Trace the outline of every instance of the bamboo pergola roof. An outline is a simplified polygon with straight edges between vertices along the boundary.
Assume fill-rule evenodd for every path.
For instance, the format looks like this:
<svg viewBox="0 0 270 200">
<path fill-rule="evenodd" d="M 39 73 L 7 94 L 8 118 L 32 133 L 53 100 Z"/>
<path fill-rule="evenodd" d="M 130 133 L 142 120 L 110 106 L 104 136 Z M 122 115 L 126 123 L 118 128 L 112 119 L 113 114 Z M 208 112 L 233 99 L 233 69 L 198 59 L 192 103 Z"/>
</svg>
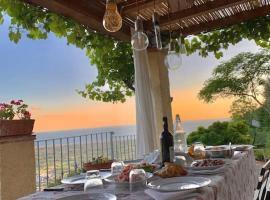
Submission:
<svg viewBox="0 0 270 200">
<path fill-rule="evenodd" d="M 154 0 L 118 0 L 118 8 L 123 20 L 123 25 L 121 30 L 115 33 L 106 32 L 102 25 L 102 21 L 105 9 L 106 0 L 24 0 L 25 2 L 46 8 L 52 11 L 72 18 L 80 23 L 85 25 L 92 29 L 104 34 L 110 35 L 124 41 L 130 41 L 130 29 L 134 27 L 134 22 L 138 13 L 138 7 L 139 9 L 139 14 L 144 21 L 146 31 L 151 31 L 153 30 L 151 19 L 154 9 L 159 13 L 161 30 L 164 31 L 169 29 L 181 32 L 185 35 L 190 35 L 222 28 L 258 17 L 268 15 L 270 12 L 270 0 Z"/>
</svg>

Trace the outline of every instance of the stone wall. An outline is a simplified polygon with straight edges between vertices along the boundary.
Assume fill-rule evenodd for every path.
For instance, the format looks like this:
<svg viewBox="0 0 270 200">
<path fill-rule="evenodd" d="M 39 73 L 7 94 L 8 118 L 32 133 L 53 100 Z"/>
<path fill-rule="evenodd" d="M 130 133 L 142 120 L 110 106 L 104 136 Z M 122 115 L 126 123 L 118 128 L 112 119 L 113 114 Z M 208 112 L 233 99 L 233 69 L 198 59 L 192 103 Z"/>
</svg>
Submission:
<svg viewBox="0 0 270 200">
<path fill-rule="evenodd" d="M 14 136 L 10 137 L 0 137 L 0 200 L 14 200 L 20 197 L 25 196 L 32 193 L 36 191 L 35 170 L 35 161 L 34 142 L 35 136 Z"/>
</svg>

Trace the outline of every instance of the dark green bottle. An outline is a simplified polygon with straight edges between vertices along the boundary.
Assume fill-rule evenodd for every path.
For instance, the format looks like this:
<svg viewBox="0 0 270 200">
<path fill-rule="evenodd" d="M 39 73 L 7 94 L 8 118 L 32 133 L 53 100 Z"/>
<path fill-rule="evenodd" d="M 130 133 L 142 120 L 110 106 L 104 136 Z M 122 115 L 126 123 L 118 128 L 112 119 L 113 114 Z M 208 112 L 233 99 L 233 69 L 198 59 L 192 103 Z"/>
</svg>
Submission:
<svg viewBox="0 0 270 200">
<path fill-rule="evenodd" d="M 171 133 L 169 132 L 168 128 L 168 124 L 167 117 L 163 117 L 163 127 L 164 129 L 162 133 L 160 138 L 161 146 L 161 153 L 162 163 L 164 166 L 164 162 L 170 162 L 174 159 L 172 158 L 173 152 L 173 137 Z"/>
</svg>

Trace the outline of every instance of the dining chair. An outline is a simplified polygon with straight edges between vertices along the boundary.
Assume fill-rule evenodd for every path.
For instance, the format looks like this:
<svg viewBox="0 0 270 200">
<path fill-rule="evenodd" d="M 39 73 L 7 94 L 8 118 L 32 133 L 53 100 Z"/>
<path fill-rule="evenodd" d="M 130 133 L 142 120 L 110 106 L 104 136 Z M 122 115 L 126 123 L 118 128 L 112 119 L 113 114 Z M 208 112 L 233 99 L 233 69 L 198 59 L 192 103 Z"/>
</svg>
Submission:
<svg viewBox="0 0 270 200">
<path fill-rule="evenodd" d="M 270 200 L 270 190 L 269 186 L 270 181 L 269 177 L 270 171 L 270 160 L 268 160 L 263 166 L 260 172 L 259 178 L 257 186 L 255 193 L 255 195 L 254 199 L 257 200 Z"/>
</svg>

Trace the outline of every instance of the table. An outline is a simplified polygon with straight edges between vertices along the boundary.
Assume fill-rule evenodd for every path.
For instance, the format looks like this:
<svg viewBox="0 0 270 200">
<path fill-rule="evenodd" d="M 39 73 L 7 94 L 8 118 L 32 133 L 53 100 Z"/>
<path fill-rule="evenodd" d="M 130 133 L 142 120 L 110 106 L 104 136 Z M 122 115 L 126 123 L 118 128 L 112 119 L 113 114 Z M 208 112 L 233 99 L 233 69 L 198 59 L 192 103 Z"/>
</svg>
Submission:
<svg viewBox="0 0 270 200">
<path fill-rule="evenodd" d="M 256 169 L 256 165 L 254 156 L 253 149 L 249 149 L 251 150 L 236 153 L 229 165 L 227 165 L 222 173 L 214 175 L 202 175 L 211 179 L 211 183 L 207 186 L 196 190 L 196 196 L 191 198 L 183 198 L 186 200 L 252 200 L 257 181 L 258 174 Z M 114 189 L 112 185 L 105 185 L 101 192 L 108 192 L 113 193 L 117 196 L 118 200 L 153 200 L 155 199 L 148 195 L 143 191 L 135 192 L 131 193 L 128 191 L 118 191 Z M 71 195 L 81 193 L 81 191 L 67 191 L 63 192 L 38 192 L 18 200 L 46 200 L 50 199 L 52 200 Z M 181 200 L 181 193 L 180 192 L 174 200 Z M 159 194 L 159 199 L 164 199 L 164 193 Z M 166 196 L 169 194 L 165 194 L 165 198 Z"/>
</svg>

